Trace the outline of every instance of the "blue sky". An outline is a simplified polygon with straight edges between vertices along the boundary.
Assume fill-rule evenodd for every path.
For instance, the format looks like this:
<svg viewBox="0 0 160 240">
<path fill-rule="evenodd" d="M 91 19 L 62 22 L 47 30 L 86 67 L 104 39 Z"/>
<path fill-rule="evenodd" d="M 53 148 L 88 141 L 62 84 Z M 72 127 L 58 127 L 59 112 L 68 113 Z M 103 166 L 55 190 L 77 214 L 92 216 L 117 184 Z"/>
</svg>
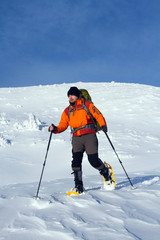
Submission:
<svg viewBox="0 0 160 240">
<path fill-rule="evenodd" d="M 123 82 L 147 84 L 160 86 L 160 0 L 53 0 L 0 0 L 0 87 L 15 87 L 74 82 L 82 81 L 87 82 Z"/>
</svg>

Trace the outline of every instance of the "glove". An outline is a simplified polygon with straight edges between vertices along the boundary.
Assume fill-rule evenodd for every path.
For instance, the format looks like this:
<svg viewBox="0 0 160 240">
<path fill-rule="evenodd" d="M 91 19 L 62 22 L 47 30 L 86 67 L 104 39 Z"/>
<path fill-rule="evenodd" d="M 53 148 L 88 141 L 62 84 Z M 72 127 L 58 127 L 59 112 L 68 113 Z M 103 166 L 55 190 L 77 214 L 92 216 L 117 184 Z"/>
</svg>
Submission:
<svg viewBox="0 0 160 240">
<path fill-rule="evenodd" d="M 48 129 L 48 131 L 54 133 L 57 129 L 57 128 L 53 123 Z"/>
<path fill-rule="evenodd" d="M 101 127 L 103 132 L 107 133 L 108 129 L 107 130 L 107 125 L 106 127 L 105 125 Z"/>
</svg>

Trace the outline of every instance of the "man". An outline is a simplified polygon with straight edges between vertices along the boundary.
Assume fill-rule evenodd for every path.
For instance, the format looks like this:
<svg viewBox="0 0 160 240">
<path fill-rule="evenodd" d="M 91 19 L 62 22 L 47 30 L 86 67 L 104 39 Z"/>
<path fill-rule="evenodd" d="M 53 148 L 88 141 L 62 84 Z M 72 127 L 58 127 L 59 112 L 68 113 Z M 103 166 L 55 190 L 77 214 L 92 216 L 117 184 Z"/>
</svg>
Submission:
<svg viewBox="0 0 160 240">
<path fill-rule="evenodd" d="M 60 122 L 58 126 L 53 125 L 53 124 L 49 127 L 49 131 L 51 131 L 56 134 L 62 132 L 66 130 L 69 125 L 72 130 L 73 135 L 72 140 L 72 154 L 73 152 L 72 168 L 74 176 L 75 186 L 73 190 L 81 194 L 84 190 L 82 178 L 82 163 L 83 153 L 86 152 L 90 164 L 99 171 L 102 176 L 104 176 L 106 182 L 110 185 L 110 177 L 108 168 L 104 164 L 98 157 L 98 140 L 96 134 L 95 123 L 94 119 L 96 119 L 100 126 L 103 131 L 107 133 L 107 126 L 104 118 L 100 111 L 90 102 L 86 101 L 84 102 L 84 98 L 83 98 L 81 93 L 77 87 L 71 87 L 67 93 L 69 100 L 69 106 L 63 111 Z M 84 109 L 84 104 L 87 108 L 87 110 Z"/>
</svg>

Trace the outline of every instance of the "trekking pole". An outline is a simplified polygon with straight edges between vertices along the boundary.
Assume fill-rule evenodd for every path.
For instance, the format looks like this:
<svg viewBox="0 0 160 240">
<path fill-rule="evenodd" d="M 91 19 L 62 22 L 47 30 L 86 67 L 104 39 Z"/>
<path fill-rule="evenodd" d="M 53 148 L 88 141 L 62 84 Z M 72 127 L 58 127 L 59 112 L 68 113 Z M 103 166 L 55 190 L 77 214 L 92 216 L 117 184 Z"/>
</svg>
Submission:
<svg viewBox="0 0 160 240">
<path fill-rule="evenodd" d="M 38 186 L 37 192 L 35 198 L 36 199 L 40 198 L 38 196 L 41 183 L 44 170 L 44 168 L 45 166 L 48 153 L 51 140 L 52 136 L 52 132 L 51 131 L 49 139 L 46 153 L 45 158 L 43 165 L 41 174 Z"/>
<path fill-rule="evenodd" d="M 107 133 L 108 132 L 104 132 L 109 141 L 109 142 L 117 157 L 126 175 L 132 187 L 132 189 L 136 189 L 135 188 L 132 183 L 122 163 L 122 162 L 119 157 L 110 139 Z"/>
</svg>

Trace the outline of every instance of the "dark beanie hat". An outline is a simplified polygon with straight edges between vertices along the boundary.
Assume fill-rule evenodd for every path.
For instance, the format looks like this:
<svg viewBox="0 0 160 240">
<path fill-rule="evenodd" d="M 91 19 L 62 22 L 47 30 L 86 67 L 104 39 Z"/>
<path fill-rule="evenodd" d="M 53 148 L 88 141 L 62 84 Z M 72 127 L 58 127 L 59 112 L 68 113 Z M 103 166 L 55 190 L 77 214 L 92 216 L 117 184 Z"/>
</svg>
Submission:
<svg viewBox="0 0 160 240">
<path fill-rule="evenodd" d="M 80 93 L 80 92 L 77 87 L 71 87 L 68 92 L 67 94 L 68 96 L 71 95 L 77 96 L 79 99 Z"/>
</svg>

